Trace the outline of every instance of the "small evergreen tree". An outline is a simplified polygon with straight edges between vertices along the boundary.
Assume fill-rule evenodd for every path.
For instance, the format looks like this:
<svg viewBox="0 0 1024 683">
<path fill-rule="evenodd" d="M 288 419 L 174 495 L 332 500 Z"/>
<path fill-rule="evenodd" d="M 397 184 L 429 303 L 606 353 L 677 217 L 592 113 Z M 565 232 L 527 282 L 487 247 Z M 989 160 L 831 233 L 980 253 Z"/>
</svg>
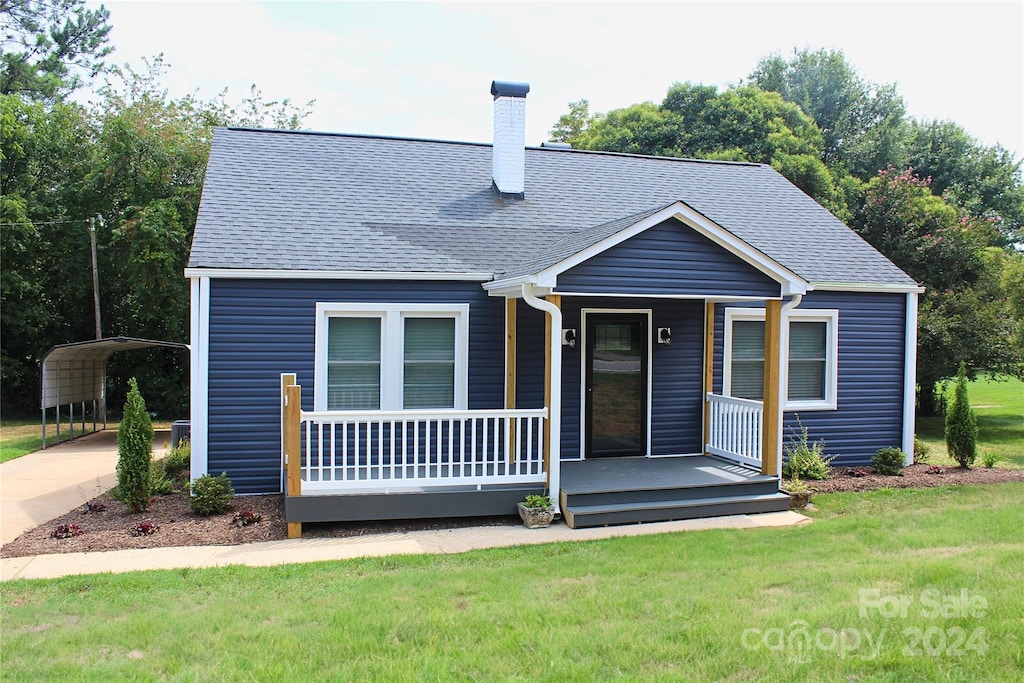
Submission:
<svg viewBox="0 0 1024 683">
<path fill-rule="evenodd" d="M 977 423 L 975 415 L 969 403 L 965 363 L 961 362 L 955 388 L 950 407 L 947 411 L 945 421 L 945 436 L 949 454 L 962 468 L 967 469 L 974 462 L 976 455 Z"/>
<path fill-rule="evenodd" d="M 136 379 L 132 377 L 129 382 L 130 389 L 124 407 L 123 417 L 118 430 L 117 439 L 119 457 L 116 470 L 118 484 L 117 489 L 118 498 L 134 512 L 140 512 L 147 509 L 150 503 L 150 464 L 152 456 L 152 443 L 154 432 L 144 399 L 139 391 Z"/>
</svg>

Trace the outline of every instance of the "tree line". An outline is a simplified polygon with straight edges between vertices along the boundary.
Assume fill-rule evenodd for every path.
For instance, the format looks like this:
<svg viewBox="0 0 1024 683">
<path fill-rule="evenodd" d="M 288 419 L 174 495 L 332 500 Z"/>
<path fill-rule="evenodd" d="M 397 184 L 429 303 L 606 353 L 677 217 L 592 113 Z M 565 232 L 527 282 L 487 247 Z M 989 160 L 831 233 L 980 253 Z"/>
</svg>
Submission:
<svg viewBox="0 0 1024 683">
<path fill-rule="evenodd" d="M 972 377 L 978 374 L 1024 377 L 1024 191 L 1020 160 L 1000 145 L 984 146 L 954 121 L 919 121 L 907 116 L 905 103 L 895 85 L 866 82 L 840 51 L 804 49 L 787 58 L 777 53 L 761 59 L 744 81 L 724 89 L 689 82 L 672 84 L 661 103 L 645 102 L 599 114 L 591 112 L 587 99 L 572 102 L 551 131 L 552 138 L 580 149 L 767 163 L 845 222 L 927 289 L 920 299 L 918 365 L 921 411 L 933 415 L 940 409 L 936 386 L 955 376 L 962 361 Z"/>
<path fill-rule="evenodd" d="M 83 0 L 0 0 L 0 308 L 0 403 L 6 416 L 38 411 L 40 357 L 53 345 L 94 337 L 89 222 L 102 215 L 96 229 L 103 334 L 188 342 L 189 288 L 184 276 L 212 134 L 217 125 L 299 129 L 312 106 L 265 100 L 255 86 L 243 100 L 229 104 L 225 91 L 213 98 L 170 97 L 162 85 L 168 66 L 157 56 L 138 71 L 109 64 L 109 16 L 105 8 L 87 9 Z M 1024 376 L 1024 255 L 1013 246 L 1024 243 L 1024 191 L 1019 160 L 1000 146 L 984 147 L 955 122 L 912 120 L 895 86 L 865 82 L 840 52 L 807 50 L 762 58 L 743 83 L 723 89 L 685 82 L 672 85 L 661 103 L 647 102 L 600 114 L 592 113 L 586 100 L 573 101 L 552 130 L 552 139 L 587 149 L 768 163 L 847 223 L 928 289 L 921 300 L 918 360 L 924 410 L 935 412 L 934 383 L 954 376 L 961 360 L 971 372 Z M 153 350 L 116 354 L 110 361 L 109 405 L 122 404 L 128 377 L 137 376 L 152 410 L 171 418 L 188 414 L 188 358 L 181 351 Z"/>
<path fill-rule="evenodd" d="M 108 64 L 109 14 L 104 8 L 87 9 L 83 0 L 2 0 L 3 53 L 0 63 L 0 300 L 3 315 L 0 342 L 0 399 L 5 417 L 38 411 L 40 359 L 55 344 L 92 339 L 95 335 L 89 228 L 92 220 L 96 230 L 102 336 L 127 336 L 187 343 L 189 339 L 189 286 L 184 276 L 214 126 L 232 125 L 297 129 L 311 106 L 265 100 L 255 86 L 241 101 L 229 104 L 225 91 L 213 98 L 169 97 L 162 84 L 168 67 L 160 56 L 146 61 L 141 71 Z M 169 418 L 188 416 L 188 353 L 178 350 L 156 349 L 115 354 L 109 361 L 108 406 L 122 405 L 129 377 L 137 377 L 152 410 Z M 71 99 L 87 85 L 89 97 Z"/>
</svg>

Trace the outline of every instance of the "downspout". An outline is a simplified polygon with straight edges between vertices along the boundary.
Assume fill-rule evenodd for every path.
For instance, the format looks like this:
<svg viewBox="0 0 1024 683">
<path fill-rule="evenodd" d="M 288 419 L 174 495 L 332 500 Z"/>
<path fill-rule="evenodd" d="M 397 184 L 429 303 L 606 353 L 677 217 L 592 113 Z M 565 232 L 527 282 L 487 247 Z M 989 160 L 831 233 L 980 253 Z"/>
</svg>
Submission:
<svg viewBox="0 0 1024 683">
<path fill-rule="evenodd" d="M 561 362 L 562 350 L 561 345 L 562 314 L 560 309 L 552 303 L 539 298 L 533 292 L 533 285 L 525 282 L 521 287 L 522 298 L 530 307 L 544 312 L 551 316 L 551 348 L 547 350 L 551 357 L 551 385 L 549 403 L 548 425 L 550 434 L 548 488 L 554 504 L 556 514 L 560 514 L 560 446 L 561 396 Z"/>
<path fill-rule="evenodd" d="M 779 417 L 777 451 L 778 455 L 777 474 L 781 482 L 784 459 L 784 451 L 783 447 L 784 435 L 785 406 L 788 393 L 788 372 L 789 358 L 788 354 L 789 340 L 789 326 L 787 322 L 787 313 L 799 306 L 802 301 L 803 295 L 795 292 L 781 307 L 780 314 L 781 327 L 780 334 L 780 343 L 781 347 L 779 355 L 781 365 L 779 387 Z"/>
</svg>

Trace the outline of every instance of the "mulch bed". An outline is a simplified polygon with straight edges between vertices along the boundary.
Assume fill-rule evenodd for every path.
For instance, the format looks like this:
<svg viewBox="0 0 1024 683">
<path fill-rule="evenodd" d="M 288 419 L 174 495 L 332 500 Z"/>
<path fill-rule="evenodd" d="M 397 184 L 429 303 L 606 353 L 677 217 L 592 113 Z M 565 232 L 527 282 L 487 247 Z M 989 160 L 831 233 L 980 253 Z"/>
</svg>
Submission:
<svg viewBox="0 0 1024 683">
<path fill-rule="evenodd" d="M 90 501 L 93 507 L 104 506 L 100 511 L 86 512 L 86 505 L 26 532 L 0 549 L 0 557 L 177 546 L 218 545 L 233 545 L 286 538 L 283 498 L 280 494 L 237 497 L 224 514 L 202 517 L 192 512 L 188 504 L 188 494 L 183 491 L 154 498 L 148 511 L 134 514 L 123 504 L 104 494 Z M 942 468 L 942 473 L 929 472 L 930 465 L 919 464 L 908 467 L 902 477 L 875 474 L 870 468 L 858 468 L 863 476 L 857 476 L 847 468 L 835 468 L 827 480 L 806 482 L 814 493 L 828 493 L 844 491 L 867 491 L 882 488 L 918 488 L 934 486 L 1024 481 L 1024 470 L 999 468 L 962 470 L 958 468 Z M 521 522 L 516 515 L 504 517 L 335 523 L 303 525 L 303 538 L 334 538 L 386 533 L 401 533 L 421 529 L 444 529 L 486 525 L 495 526 L 517 525 Z M 232 523 L 235 512 L 250 510 L 262 518 L 259 522 L 240 528 Z M 67 538 L 52 538 L 51 534 L 59 525 L 77 525 L 83 533 Z M 131 530 L 145 521 L 160 527 L 151 534 L 135 535 Z"/>
<path fill-rule="evenodd" d="M 829 478 L 821 481 L 804 480 L 813 493 L 855 492 L 868 491 L 883 488 L 922 488 L 938 486 L 997 483 L 1024 481 L 1024 469 L 992 468 L 973 468 L 966 470 L 956 467 L 942 467 L 924 464 L 915 464 L 905 468 L 903 476 L 883 475 L 875 473 L 871 467 L 849 468 L 833 468 Z"/>
</svg>

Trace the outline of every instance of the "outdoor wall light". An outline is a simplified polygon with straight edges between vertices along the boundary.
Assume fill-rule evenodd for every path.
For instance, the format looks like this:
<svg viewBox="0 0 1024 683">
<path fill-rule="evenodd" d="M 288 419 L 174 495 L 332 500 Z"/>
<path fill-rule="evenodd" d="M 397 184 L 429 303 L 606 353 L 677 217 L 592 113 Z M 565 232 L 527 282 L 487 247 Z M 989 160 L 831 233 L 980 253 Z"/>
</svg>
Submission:
<svg viewBox="0 0 1024 683">
<path fill-rule="evenodd" d="M 576 343 L 577 336 L 576 329 L 562 329 L 562 345 L 564 346 L 575 347 Z"/>
<path fill-rule="evenodd" d="M 670 328 L 666 327 L 658 328 L 658 333 L 657 340 L 659 344 L 671 345 L 672 333 Z"/>
</svg>

